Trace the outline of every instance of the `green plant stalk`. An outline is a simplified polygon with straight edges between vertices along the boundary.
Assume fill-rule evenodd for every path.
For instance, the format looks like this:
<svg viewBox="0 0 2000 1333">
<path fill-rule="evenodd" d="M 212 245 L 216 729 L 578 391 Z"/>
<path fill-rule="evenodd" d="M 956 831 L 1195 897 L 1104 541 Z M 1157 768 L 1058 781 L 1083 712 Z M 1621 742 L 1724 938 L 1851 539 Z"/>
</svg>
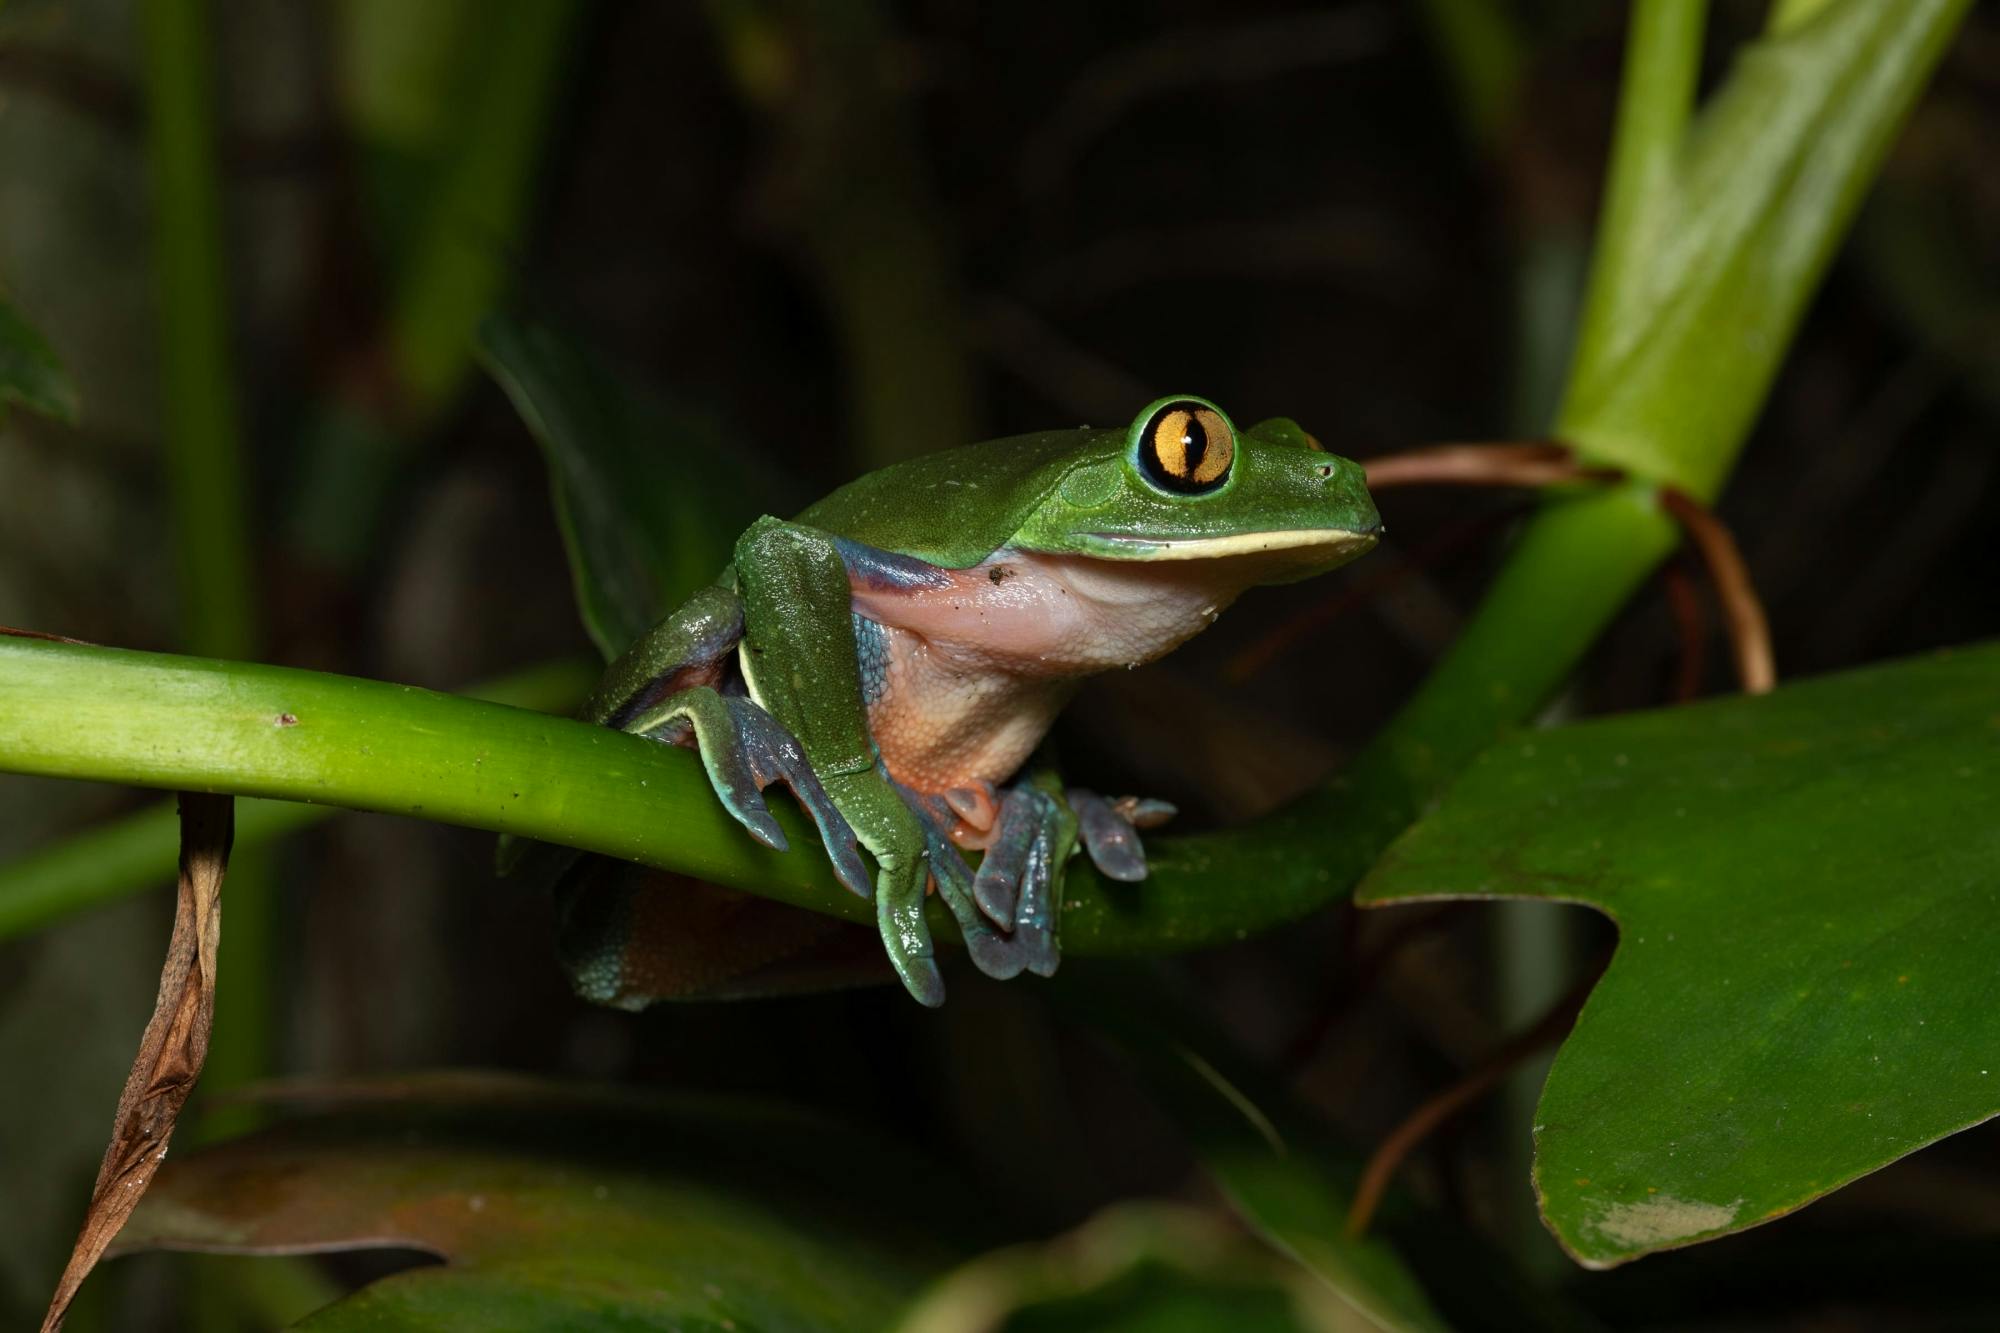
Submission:
<svg viewBox="0 0 2000 1333">
<path fill-rule="evenodd" d="M 237 418 L 238 403 L 232 353 L 223 196 L 218 166 L 211 51 L 212 15 L 206 0 L 153 0 L 143 7 L 143 49 L 154 196 L 164 440 L 184 639 L 193 652 L 229 658 L 251 658 L 258 646 L 245 461 Z M 258 850 L 247 850 L 231 862 L 227 941 L 219 947 L 214 1032 L 206 1066 L 210 1088 L 228 1088 L 265 1075 L 275 1048 L 277 921 L 269 863 Z M 204 1326 L 226 1327 L 228 1322 L 208 1318 Z"/>
<path fill-rule="evenodd" d="M 0 637 L 0 766 L 22 773 L 323 804 L 407 815 L 582 847 L 857 921 L 873 922 L 873 907 L 837 887 L 811 827 L 779 792 L 771 805 L 795 850 L 779 854 L 759 846 L 724 812 L 694 753 L 599 727 L 422 689 L 294 669 Z M 1072 864 L 1064 927 L 1065 948 L 1081 954 L 1148 952 L 1218 943 L 1295 915 L 1324 888 L 1311 857 L 1245 829 L 1227 834 L 1160 840 L 1155 875 L 1144 885 L 1106 885 L 1080 861 Z M 940 909 L 933 919 L 948 937 L 950 917 Z M 1232 881 L 1256 885 L 1256 892 L 1230 893 Z"/>
<path fill-rule="evenodd" d="M 736 827 L 710 793 L 699 763 L 689 753 L 600 727 L 410 687 L 292 669 L 30 640 L 0 640 L 0 751 L 13 771 L 184 790 L 206 790 L 394 813 L 562 842 L 817 906 L 837 894 L 829 869 L 817 853 L 782 855 L 761 849 Z M 802 822 L 783 801 L 773 803 L 789 835 L 810 847 Z"/>
<path fill-rule="evenodd" d="M 886 78 L 883 53 L 894 45 L 890 19 L 878 0 L 856 0 L 830 5 L 814 0 L 710 0 L 708 8 L 727 66 L 745 100 L 768 114 L 790 160 L 811 167 L 798 173 L 788 214 L 811 275 L 820 287 L 845 360 L 853 460 L 863 471 L 872 469 L 978 437 L 975 380 L 964 331 L 965 315 L 950 249 L 915 141 L 908 101 Z"/>
<path fill-rule="evenodd" d="M 1646 282 L 1655 270 L 1650 258 L 1657 245 L 1698 85 L 1707 0 L 1640 0 L 1632 9 L 1617 117 L 1586 300 L 1577 344 L 1621 350 L 1645 337 L 1648 330 L 1625 317 L 1638 301 L 1629 290 Z M 1571 388 L 1591 370 L 1581 357 L 1572 367 Z"/>
<path fill-rule="evenodd" d="M 174 801 L 170 799 L 49 845 L 0 867 L 0 941 L 26 933 L 80 910 L 127 897 L 173 880 L 179 847 L 179 821 Z M 467 696 L 540 712 L 567 712 L 588 694 L 597 672 L 589 663 L 566 661 L 524 671 L 470 688 Z M 268 844 L 338 813 L 338 807 L 246 798 L 237 804 L 235 842 L 239 851 Z"/>
<path fill-rule="evenodd" d="M 1738 52 L 1729 77 L 1692 122 L 1686 116 L 1699 37 L 1693 0 L 1648 0 L 1634 9 L 1632 55 L 1584 323 L 1556 431 L 1587 455 L 1711 501 L 1718 493 L 1766 397 L 1805 310 L 1897 129 L 1969 6 L 1971 0 L 1827 0 L 1783 21 Z"/>
<path fill-rule="evenodd" d="M 1508 6 L 1488 0 L 1423 0 L 1422 8 L 1429 35 L 1457 99 L 1459 116 L 1468 140 L 1481 149 L 1491 149 L 1510 129 L 1518 102 L 1519 85 L 1526 60 L 1523 37 Z"/>
<path fill-rule="evenodd" d="M 210 18 L 206 0 L 151 0 L 142 10 L 154 204 L 161 365 L 168 491 L 176 542 L 183 634 L 194 652 L 245 659 L 257 651 L 244 464 L 237 419 L 220 185 L 217 170 L 209 36 Z"/>
</svg>

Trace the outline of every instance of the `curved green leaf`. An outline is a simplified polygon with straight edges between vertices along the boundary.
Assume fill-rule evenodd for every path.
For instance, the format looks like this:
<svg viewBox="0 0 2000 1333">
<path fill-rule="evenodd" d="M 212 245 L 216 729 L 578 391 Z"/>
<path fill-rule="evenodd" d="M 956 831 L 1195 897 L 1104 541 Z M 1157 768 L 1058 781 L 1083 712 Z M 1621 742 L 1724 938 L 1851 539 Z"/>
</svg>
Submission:
<svg viewBox="0 0 2000 1333">
<path fill-rule="evenodd" d="M 727 565 L 736 537 L 773 504 L 788 511 L 770 477 L 756 467 L 741 444 L 731 446 L 713 423 L 636 390 L 562 335 L 541 326 L 495 315 L 481 326 L 480 355 L 528 425 L 549 464 L 554 502 L 569 557 L 579 608 L 588 630 L 607 659 L 613 657 Z"/>
<path fill-rule="evenodd" d="M 952 1252 L 905 1221 L 867 1215 L 853 1201 L 911 1192 L 927 1198 L 934 1180 L 902 1150 L 805 1115 L 750 1104 L 672 1100 L 495 1075 L 432 1075 L 322 1089 L 317 1113 L 166 1163 L 118 1242 L 117 1253 L 163 1248 L 246 1254 L 294 1254 L 377 1247 L 423 1250 L 446 1262 L 398 1272 L 305 1319 L 298 1327 L 315 1330 L 477 1328 L 485 1330 L 605 1329 L 876 1330 L 885 1327 L 924 1279 L 944 1266 Z"/>
<path fill-rule="evenodd" d="M 1364 881 L 1361 898 L 1371 904 L 1439 897 L 1536 897 L 1590 904 L 1618 922 L 1622 944 L 1552 1068 L 1537 1116 L 1537 1185 L 1549 1226 L 1578 1260 L 1599 1267 L 1773 1219 L 1934 1140 L 2000 1113 L 2000 1009 L 1994 1005 L 2000 894 L 2000 644 L 1786 686 L 1773 693 L 1535 733 L 1490 749 Z"/>
<path fill-rule="evenodd" d="M 1345 1214 L 1359 1170 L 1358 1159 L 1330 1151 L 1300 1121 L 1286 1096 L 1229 1057 L 1226 1046 L 1152 977 L 1127 969 L 1097 985 L 1067 979 L 1056 991 L 1130 1062 L 1141 1085 L 1186 1137 L 1193 1152 L 1235 1210 L 1264 1241 L 1318 1279 L 1352 1322 L 1387 1333 L 1436 1333 L 1449 1327 L 1406 1264 L 1397 1244 L 1381 1232 L 1355 1238 L 1345 1233 Z M 1534 1326 L 1523 1316 L 1513 1327 Z"/>
<path fill-rule="evenodd" d="M 76 390 L 46 339 L 26 321 L 11 303 L 0 295 L 0 416 L 10 402 L 63 422 L 74 422 L 77 412 Z"/>
<path fill-rule="evenodd" d="M 1108 1208 L 1074 1231 L 1045 1242 L 1016 1246 L 982 1256 L 950 1274 L 907 1313 L 896 1333 L 1187 1333 L 1226 1326 L 1236 1333 L 1351 1333 L 1352 1315 L 1306 1273 L 1265 1251 L 1214 1215 L 1173 1203 L 1133 1203 Z"/>
</svg>

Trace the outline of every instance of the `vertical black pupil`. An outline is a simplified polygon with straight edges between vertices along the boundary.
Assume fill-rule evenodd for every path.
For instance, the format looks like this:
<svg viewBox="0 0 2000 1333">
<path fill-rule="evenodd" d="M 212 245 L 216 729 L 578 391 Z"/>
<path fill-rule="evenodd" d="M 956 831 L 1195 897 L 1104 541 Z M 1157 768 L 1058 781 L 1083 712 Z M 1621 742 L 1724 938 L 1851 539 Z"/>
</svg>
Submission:
<svg viewBox="0 0 2000 1333">
<path fill-rule="evenodd" d="M 1185 449 L 1185 476 L 1193 476 L 1201 466 L 1209 444 L 1207 433 L 1196 414 L 1189 410 L 1185 415 L 1185 424 L 1182 442 Z"/>
</svg>

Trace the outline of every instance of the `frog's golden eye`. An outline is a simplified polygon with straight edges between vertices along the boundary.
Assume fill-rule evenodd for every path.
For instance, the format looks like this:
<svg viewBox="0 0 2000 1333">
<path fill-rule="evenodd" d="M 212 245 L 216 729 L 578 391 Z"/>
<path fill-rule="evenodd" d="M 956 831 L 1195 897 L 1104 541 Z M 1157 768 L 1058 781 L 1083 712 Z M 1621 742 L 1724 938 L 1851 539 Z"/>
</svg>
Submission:
<svg viewBox="0 0 2000 1333">
<path fill-rule="evenodd" d="M 1214 490 L 1227 479 L 1234 457 L 1234 433 L 1228 422 L 1214 409 L 1200 402 L 1182 401 L 1165 404 L 1147 421 L 1140 436 L 1138 456 L 1150 480 L 1164 489 L 1187 495 Z"/>
</svg>

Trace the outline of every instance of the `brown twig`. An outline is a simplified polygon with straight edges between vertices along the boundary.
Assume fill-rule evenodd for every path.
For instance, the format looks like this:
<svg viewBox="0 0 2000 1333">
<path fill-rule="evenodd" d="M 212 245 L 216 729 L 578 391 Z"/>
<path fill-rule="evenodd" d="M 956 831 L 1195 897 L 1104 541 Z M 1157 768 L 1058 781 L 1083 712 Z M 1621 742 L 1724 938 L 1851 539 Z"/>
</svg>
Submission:
<svg viewBox="0 0 2000 1333">
<path fill-rule="evenodd" d="M 1729 529 L 1707 507 L 1673 487 L 1659 489 L 1659 504 L 1675 517 L 1701 557 L 1722 608 L 1730 639 L 1740 686 L 1746 694 L 1768 693 L 1775 685 L 1776 673 L 1768 620 L 1738 546 Z"/>
<path fill-rule="evenodd" d="M 76 645 L 91 646 L 87 641 L 51 633 L 10 626 L 0 625 L 0 636 L 15 637 Z"/>
<path fill-rule="evenodd" d="M 1365 953 L 1354 947 L 1353 936 L 1357 914 L 1349 905 L 1343 943 L 1345 957 L 1333 983 L 1327 987 L 1311 1018 L 1287 1048 L 1280 1065 L 1291 1074 L 1297 1075 L 1314 1059 L 1341 1015 L 1359 998 L 1368 992 L 1393 958 L 1409 943 L 1448 924 L 1458 903 L 1445 903 L 1425 912 L 1407 913 L 1390 928 L 1383 938 Z"/>
<path fill-rule="evenodd" d="M 1370 490 L 1422 484 L 1446 484 L 1534 488 L 1548 485 L 1617 481 L 1624 475 L 1620 469 L 1580 464 L 1568 446 L 1551 440 L 1496 443 L 1452 443 L 1433 445 L 1363 461 Z"/>
<path fill-rule="evenodd" d="M 1706 663 L 1707 638 L 1706 623 L 1697 583 L 1684 558 L 1676 558 L 1667 565 L 1662 576 L 1664 592 L 1676 626 L 1680 652 L 1674 690 L 1675 702 L 1689 703 L 1697 696 Z"/>
<path fill-rule="evenodd" d="M 1494 530 L 1521 516 L 1529 506 L 1509 506 L 1457 525 L 1433 541 L 1409 553 L 1399 565 L 1341 586 L 1334 595 L 1312 604 L 1284 620 L 1236 654 L 1223 669 L 1224 679 L 1239 685 L 1257 675 L 1301 639 L 1357 607 L 1391 590 L 1428 564 L 1445 559 L 1489 536 Z"/>
<path fill-rule="evenodd" d="M 1368 1161 L 1356 1189 L 1345 1228 L 1348 1238 L 1358 1238 L 1366 1231 L 1397 1168 L 1412 1150 L 1443 1123 L 1498 1085 L 1525 1059 L 1564 1037 L 1603 970 L 1604 963 L 1592 969 L 1542 1016 L 1534 1025 L 1503 1045 L 1488 1061 L 1415 1109 L 1385 1138 Z"/>
<path fill-rule="evenodd" d="M 42 1333 L 58 1331 L 73 1297 L 144 1194 L 164 1158 L 180 1114 L 205 1061 L 211 1029 L 220 923 L 220 892 L 233 834 L 234 805 L 232 796 L 186 792 L 180 794 L 181 847 L 177 907 L 155 1007 L 119 1101 L 110 1141 L 104 1154 L 83 1225 L 42 1324 Z"/>
</svg>

